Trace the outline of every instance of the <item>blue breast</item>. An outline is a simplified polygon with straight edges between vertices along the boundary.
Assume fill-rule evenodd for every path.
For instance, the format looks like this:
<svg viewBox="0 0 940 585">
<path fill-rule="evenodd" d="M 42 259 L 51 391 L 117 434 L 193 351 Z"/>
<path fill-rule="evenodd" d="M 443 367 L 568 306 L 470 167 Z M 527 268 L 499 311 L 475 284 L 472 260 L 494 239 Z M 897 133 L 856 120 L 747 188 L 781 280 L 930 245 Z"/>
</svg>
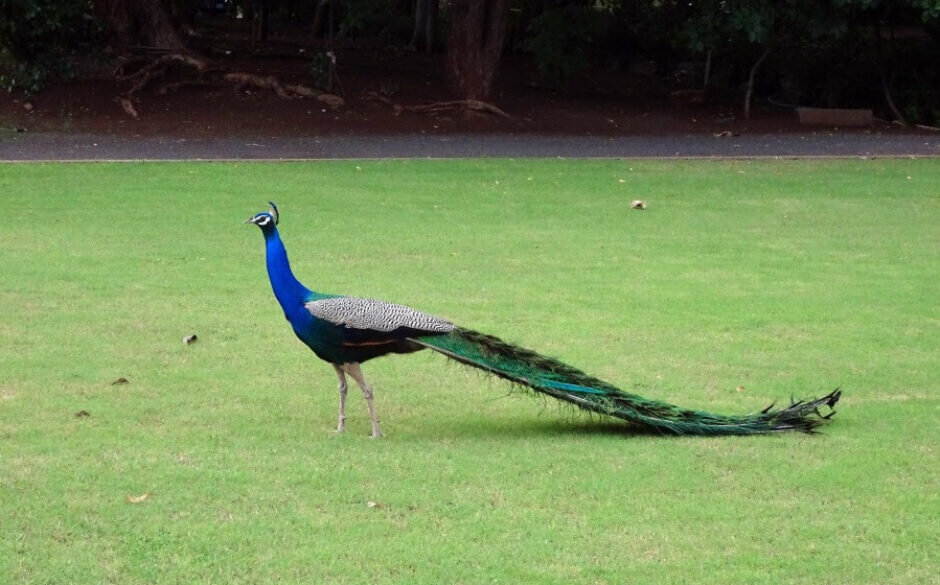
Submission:
<svg viewBox="0 0 940 585">
<path fill-rule="evenodd" d="M 292 273 L 285 248 L 276 229 L 265 230 L 267 271 L 273 291 L 295 334 L 323 360 L 337 364 L 364 361 L 391 352 L 414 351 L 420 346 L 402 345 L 386 333 L 376 332 L 376 339 L 363 338 L 363 331 L 357 330 L 354 334 L 344 327 L 313 316 L 305 307 L 305 303 L 336 296 L 311 291 L 299 282 Z"/>
</svg>

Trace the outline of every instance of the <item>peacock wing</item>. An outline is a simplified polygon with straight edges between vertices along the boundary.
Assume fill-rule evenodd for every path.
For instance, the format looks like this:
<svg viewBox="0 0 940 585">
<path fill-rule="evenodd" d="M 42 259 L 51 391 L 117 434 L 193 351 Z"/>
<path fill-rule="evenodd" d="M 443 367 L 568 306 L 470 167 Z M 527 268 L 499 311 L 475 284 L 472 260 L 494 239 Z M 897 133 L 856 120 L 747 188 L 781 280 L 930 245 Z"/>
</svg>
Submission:
<svg viewBox="0 0 940 585">
<path fill-rule="evenodd" d="M 352 297 L 335 297 L 306 302 L 305 307 L 315 317 L 349 329 L 373 331 L 383 333 L 391 333 L 399 331 L 406 336 L 425 334 L 439 334 L 451 332 L 455 327 L 451 322 L 405 306 L 377 300 Z"/>
</svg>

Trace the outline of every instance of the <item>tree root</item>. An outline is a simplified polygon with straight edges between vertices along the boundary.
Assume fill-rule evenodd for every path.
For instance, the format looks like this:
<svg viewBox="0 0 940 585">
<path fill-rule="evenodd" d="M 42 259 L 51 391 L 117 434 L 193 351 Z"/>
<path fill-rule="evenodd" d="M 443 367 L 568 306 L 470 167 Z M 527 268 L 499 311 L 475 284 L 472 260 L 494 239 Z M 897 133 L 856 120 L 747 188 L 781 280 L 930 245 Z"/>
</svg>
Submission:
<svg viewBox="0 0 940 585">
<path fill-rule="evenodd" d="M 164 55 L 146 64 L 132 73 L 124 73 L 128 65 L 139 60 L 135 60 L 123 63 L 113 72 L 119 81 L 134 81 L 133 85 L 124 95 L 128 98 L 138 91 L 142 90 L 154 79 L 163 77 L 171 65 L 178 63 L 192 67 L 200 76 L 209 70 L 208 62 L 200 58 L 184 54 L 175 53 Z"/>
<path fill-rule="evenodd" d="M 173 53 L 161 56 L 149 62 L 143 59 L 132 59 L 121 64 L 115 69 L 114 74 L 119 81 L 132 82 L 131 87 L 117 98 L 124 112 L 136 119 L 140 115 L 132 100 L 134 96 L 156 80 L 164 78 L 171 67 L 181 67 L 196 77 L 163 84 L 157 91 L 160 96 L 183 87 L 217 87 L 221 85 L 234 85 L 235 92 L 251 88 L 272 91 L 282 98 L 313 98 L 335 110 L 345 107 L 345 100 L 339 96 L 322 92 L 302 84 L 291 84 L 283 82 L 275 76 L 265 76 L 242 72 L 227 72 L 223 69 L 210 67 L 210 62 L 200 57 L 178 53 Z M 127 72 L 135 63 L 145 63 L 131 73 Z"/>
<path fill-rule="evenodd" d="M 436 114 L 446 112 L 469 111 L 476 111 L 495 115 L 507 119 L 513 119 L 510 115 L 495 105 L 485 102 L 477 100 L 452 100 L 412 106 L 402 106 L 397 104 L 393 104 L 396 114 L 402 111 L 426 114 Z"/>
<path fill-rule="evenodd" d="M 273 91 L 281 98 L 314 98 L 334 109 L 340 109 L 345 106 L 345 100 L 339 96 L 333 94 L 329 94 L 301 84 L 290 84 L 281 82 L 276 76 L 263 76 L 241 72 L 235 72 L 224 74 L 223 79 L 235 85 L 235 91 L 241 91 L 250 87 Z"/>
<path fill-rule="evenodd" d="M 183 81 L 168 83 L 162 85 L 155 90 L 158 95 L 164 95 L 178 90 L 178 89 L 190 87 L 201 88 L 211 87 L 216 88 L 225 86 L 224 84 L 212 81 L 192 80 L 183 80 Z"/>
<path fill-rule="evenodd" d="M 391 107 L 396 115 L 406 112 L 422 114 L 437 114 L 451 112 L 458 112 L 475 111 L 495 115 L 510 120 L 514 119 L 511 115 L 493 104 L 477 100 L 459 100 L 445 101 L 409 106 L 399 104 L 384 95 L 374 91 L 370 91 L 359 95 L 360 99 L 378 102 Z"/>
</svg>

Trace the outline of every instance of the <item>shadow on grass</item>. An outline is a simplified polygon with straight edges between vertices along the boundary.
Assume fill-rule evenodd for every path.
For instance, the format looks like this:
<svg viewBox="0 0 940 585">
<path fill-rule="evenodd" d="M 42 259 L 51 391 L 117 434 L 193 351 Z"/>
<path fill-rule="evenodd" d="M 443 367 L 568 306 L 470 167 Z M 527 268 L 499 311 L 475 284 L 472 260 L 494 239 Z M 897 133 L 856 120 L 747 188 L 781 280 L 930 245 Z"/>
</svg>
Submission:
<svg viewBox="0 0 940 585">
<path fill-rule="evenodd" d="M 443 438 L 490 438 L 494 437 L 520 439 L 551 436 L 560 437 L 617 437 L 621 438 L 648 437 L 672 438 L 676 435 L 665 434 L 657 430 L 618 421 L 594 419 L 584 417 L 575 419 L 543 420 L 528 420 L 522 421 L 504 418 L 494 419 L 454 419 L 452 426 L 440 421 L 425 427 L 419 435 L 426 436 L 434 434 Z"/>
</svg>

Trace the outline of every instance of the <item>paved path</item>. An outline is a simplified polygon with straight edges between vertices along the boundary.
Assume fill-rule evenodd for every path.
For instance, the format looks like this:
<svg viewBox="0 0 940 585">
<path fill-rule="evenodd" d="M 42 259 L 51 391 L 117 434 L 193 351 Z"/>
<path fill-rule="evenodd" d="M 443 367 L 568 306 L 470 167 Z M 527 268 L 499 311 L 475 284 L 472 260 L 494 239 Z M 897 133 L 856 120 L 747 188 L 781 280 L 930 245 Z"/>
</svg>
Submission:
<svg viewBox="0 0 940 585">
<path fill-rule="evenodd" d="M 719 137 L 708 134 L 608 137 L 574 136 L 546 136 L 527 134 L 476 135 L 414 135 L 306 137 L 264 137 L 208 139 L 184 139 L 165 137 L 98 136 L 83 134 L 34 133 L 0 135 L 0 160 L 153 160 L 198 159 L 215 160 L 393 158 L 513 157 L 568 157 L 572 158 L 619 157 L 854 157 L 923 156 L 940 157 L 940 133 L 818 132 L 794 134 L 750 135 Z"/>
</svg>

